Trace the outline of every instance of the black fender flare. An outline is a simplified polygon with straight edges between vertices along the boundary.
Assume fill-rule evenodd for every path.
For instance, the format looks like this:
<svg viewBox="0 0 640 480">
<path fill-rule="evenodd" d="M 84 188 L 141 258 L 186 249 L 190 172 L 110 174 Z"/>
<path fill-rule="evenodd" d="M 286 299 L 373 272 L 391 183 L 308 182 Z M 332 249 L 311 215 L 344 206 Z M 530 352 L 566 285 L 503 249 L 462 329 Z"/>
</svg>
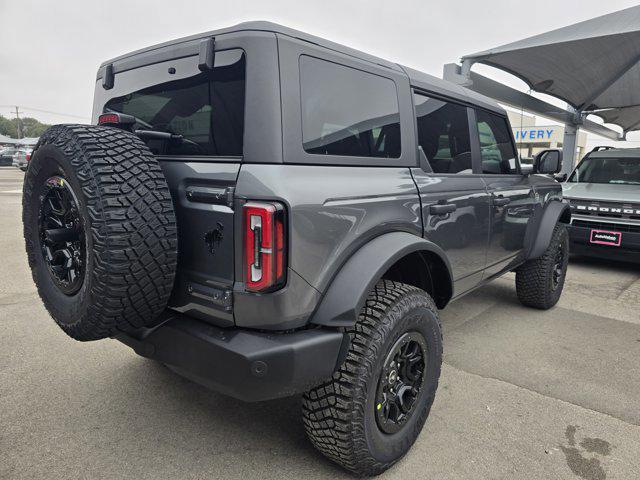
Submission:
<svg viewBox="0 0 640 480">
<path fill-rule="evenodd" d="M 346 327 L 354 325 L 370 291 L 389 268 L 400 259 L 411 253 L 419 251 L 427 251 L 436 254 L 445 263 L 452 289 L 452 273 L 450 264 L 444 251 L 435 244 L 425 239 L 406 232 L 390 232 L 377 237 L 368 242 L 353 254 L 341 268 L 329 286 L 311 320 L 313 324 L 336 327 Z"/>
<path fill-rule="evenodd" d="M 531 242 L 530 247 L 528 251 L 527 260 L 536 259 L 543 255 L 549 245 L 556 225 L 564 213 L 571 210 L 569 204 L 561 201 L 550 201 L 547 205 L 542 213 L 541 211 L 540 220 L 533 225 L 537 225 L 535 236 Z"/>
</svg>

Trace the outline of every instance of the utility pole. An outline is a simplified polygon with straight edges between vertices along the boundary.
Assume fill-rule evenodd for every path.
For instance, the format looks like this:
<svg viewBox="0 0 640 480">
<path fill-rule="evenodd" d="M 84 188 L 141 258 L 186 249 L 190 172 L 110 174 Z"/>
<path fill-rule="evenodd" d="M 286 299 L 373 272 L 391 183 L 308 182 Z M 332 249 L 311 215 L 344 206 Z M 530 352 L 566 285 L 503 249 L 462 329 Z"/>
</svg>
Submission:
<svg viewBox="0 0 640 480">
<path fill-rule="evenodd" d="M 17 123 L 17 133 L 18 139 L 21 139 L 22 137 L 22 132 L 19 114 L 19 107 L 17 106 L 15 106 L 15 111 Z"/>
</svg>

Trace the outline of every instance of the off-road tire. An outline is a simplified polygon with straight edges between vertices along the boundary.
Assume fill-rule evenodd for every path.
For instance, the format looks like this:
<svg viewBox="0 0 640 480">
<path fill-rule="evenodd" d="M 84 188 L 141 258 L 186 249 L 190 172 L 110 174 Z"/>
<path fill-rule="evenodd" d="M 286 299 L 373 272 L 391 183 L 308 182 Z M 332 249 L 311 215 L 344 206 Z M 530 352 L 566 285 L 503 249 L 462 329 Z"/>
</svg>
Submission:
<svg viewBox="0 0 640 480">
<path fill-rule="evenodd" d="M 175 214 L 168 186 L 158 162 L 143 142 L 133 134 L 115 128 L 87 125 L 56 125 L 42 135 L 30 161 L 23 188 L 23 224 L 27 255 L 33 278 L 45 306 L 58 325 L 69 335 L 78 340 L 94 340 L 153 325 L 166 306 L 173 287 L 177 263 L 177 230 Z M 63 293 L 55 283 L 42 250 L 43 241 L 39 222 L 46 181 L 51 178 L 62 178 L 74 193 L 83 230 L 86 250 L 83 283 L 77 292 L 70 294 Z"/>
<path fill-rule="evenodd" d="M 355 327 L 349 329 L 350 347 L 345 360 L 331 379 L 307 392 L 303 398 L 303 420 L 306 432 L 314 446 L 330 459 L 359 476 L 368 476 L 380 474 L 402 458 L 413 444 L 423 427 L 434 399 L 440 373 L 442 358 L 442 335 L 436 307 L 431 297 L 424 291 L 412 286 L 382 279 L 369 294 Z M 386 355 L 395 342 L 408 331 L 418 332 L 425 337 L 428 348 L 425 382 L 415 401 L 415 412 L 398 432 L 391 434 L 384 433 L 376 422 L 374 409 L 376 390 Z"/>
<path fill-rule="evenodd" d="M 543 255 L 536 259 L 528 261 L 516 270 L 516 290 L 519 301 L 525 306 L 545 310 L 552 308 L 559 300 L 564 286 L 569 256 L 569 238 L 565 224 L 558 223 L 554 229 L 550 243 Z M 559 249 L 563 249 L 562 274 L 560 280 L 555 287 L 553 277 L 556 264 L 556 255 Z"/>
</svg>

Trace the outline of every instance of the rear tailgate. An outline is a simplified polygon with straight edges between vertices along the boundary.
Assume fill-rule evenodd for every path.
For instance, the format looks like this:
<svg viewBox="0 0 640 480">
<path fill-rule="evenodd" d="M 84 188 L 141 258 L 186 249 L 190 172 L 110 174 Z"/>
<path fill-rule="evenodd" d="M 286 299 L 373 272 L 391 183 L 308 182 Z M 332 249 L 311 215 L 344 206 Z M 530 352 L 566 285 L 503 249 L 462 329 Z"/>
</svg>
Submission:
<svg viewBox="0 0 640 480">
<path fill-rule="evenodd" d="M 170 188 L 177 216 L 179 240 L 178 274 L 169 306 L 186 314 L 221 325 L 233 323 L 232 308 L 232 293 L 234 277 L 234 229 L 233 192 L 241 163 L 189 162 L 161 159 L 161 164 Z"/>
<path fill-rule="evenodd" d="M 179 252 L 177 277 L 169 307 L 220 326 L 233 325 L 232 294 L 234 279 L 234 226 L 233 193 L 243 154 L 243 143 L 246 71 L 245 51 L 241 48 L 232 48 L 215 53 L 214 68 L 203 66 L 198 54 L 201 41 L 181 44 L 179 48 L 171 47 L 171 52 L 176 52 L 178 58 L 168 59 L 157 51 L 139 55 L 154 55 L 151 61 L 131 56 L 101 68 L 95 91 L 94 106 L 94 122 L 101 113 L 119 113 L 136 117 L 133 127 L 159 160 L 170 188 L 176 213 L 179 233 Z"/>
</svg>

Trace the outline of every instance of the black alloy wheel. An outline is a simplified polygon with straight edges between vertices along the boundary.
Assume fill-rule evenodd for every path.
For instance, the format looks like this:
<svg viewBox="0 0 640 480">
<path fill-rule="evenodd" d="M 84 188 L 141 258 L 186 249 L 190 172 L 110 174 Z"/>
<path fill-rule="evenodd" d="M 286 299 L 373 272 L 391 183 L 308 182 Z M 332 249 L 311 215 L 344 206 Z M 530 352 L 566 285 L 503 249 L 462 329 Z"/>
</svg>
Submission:
<svg viewBox="0 0 640 480">
<path fill-rule="evenodd" d="M 346 357 L 332 377 L 309 390 L 303 397 L 303 418 L 307 434 L 316 448 L 329 458 L 359 476 L 371 476 L 380 474 L 401 459 L 409 450 L 422 430 L 435 397 L 442 361 L 442 336 L 436 304 L 427 292 L 414 286 L 384 279 L 379 281 L 369 294 L 354 326 L 347 329 L 350 344 Z"/>
<path fill-rule="evenodd" d="M 31 158 L 24 182 L 22 214 L 26 252 L 33 279 L 44 305 L 55 322 L 72 338 L 83 341 L 97 340 L 158 325 L 174 286 L 177 263 L 177 228 L 171 195 L 159 162 L 140 138 L 129 132 L 109 127 L 90 125 L 55 125 L 42 134 Z"/>
<path fill-rule="evenodd" d="M 375 406 L 377 426 L 385 433 L 390 434 L 398 432 L 410 418 L 414 412 L 415 401 L 424 383 L 426 366 L 427 350 L 426 341 L 421 333 L 415 332 L 408 332 L 401 336 L 392 347 L 385 360 L 378 383 Z"/>
<path fill-rule="evenodd" d="M 553 269 L 552 276 L 552 290 L 556 290 L 561 283 L 562 280 L 565 273 L 565 246 L 563 243 L 559 243 L 557 247 Z"/>
<path fill-rule="evenodd" d="M 84 280 L 87 257 L 84 225 L 80 216 L 77 197 L 70 185 L 62 176 L 52 176 L 45 181 L 45 186 L 41 200 L 38 227 L 42 254 L 46 265 L 55 285 L 66 295 L 74 295 L 81 287 Z"/>
</svg>

